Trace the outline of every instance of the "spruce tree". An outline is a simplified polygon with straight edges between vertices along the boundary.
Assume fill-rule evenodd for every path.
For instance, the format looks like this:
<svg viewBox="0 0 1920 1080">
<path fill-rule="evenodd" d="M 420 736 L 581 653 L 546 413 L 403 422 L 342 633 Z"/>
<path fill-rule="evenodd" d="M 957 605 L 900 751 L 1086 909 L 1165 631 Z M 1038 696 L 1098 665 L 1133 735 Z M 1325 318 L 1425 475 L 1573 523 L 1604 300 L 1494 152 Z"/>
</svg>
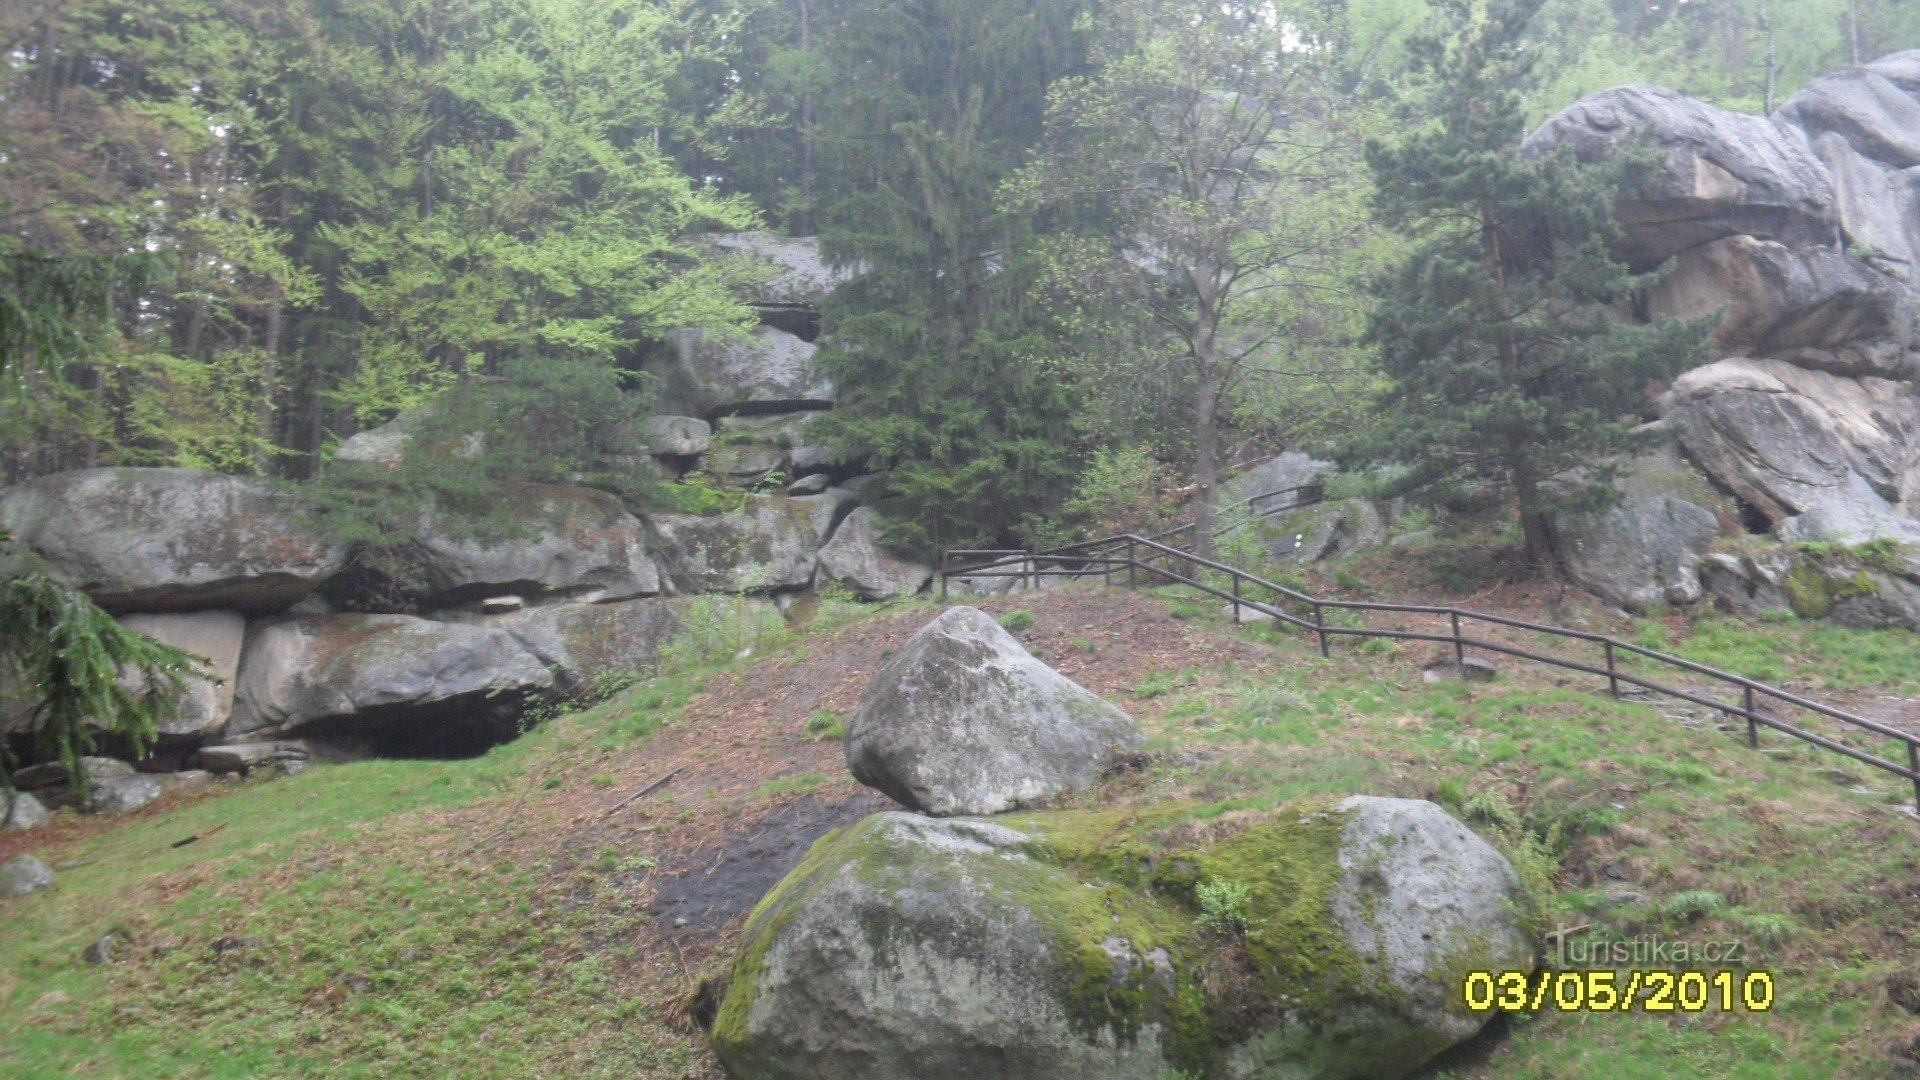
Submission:
<svg viewBox="0 0 1920 1080">
<path fill-rule="evenodd" d="M 1696 324 L 1623 325 L 1609 317 L 1609 307 L 1648 285 L 1654 275 L 1636 273 L 1610 253 L 1621 230 L 1612 212 L 1615 196 L 1646 164 L 1631 154 L 1601 165 L 1583 164 L 1564 151 L 1537 157 L 1517 153 L 1527 123 L 1522 99 L 1533 77 L 1533 61 L 1521 37 L 1542 0 L 1445 0 L 1436 6 L 1441 31 L 1411 44 L 1414 69 L 1431 86 L 1427 99 L 1401 109 L 1408 133 L 1396 143 L 1369 143 L 1378 215 L 1408 240 L 1407 257 L 1375 283 L 1369 338 L 1377 348 L 1387 382 L 1376 427 L 1353 440 L 1344 455 L 1354 462 L 1394 461 L 1411 467 L 1398 487 L 1430 489 L 1451 482 L 1490 485 L 1517 506 L 1527 559 L 1535 569 L 1552 569 L 1548 520 L 1556 512 L 1599 508 L 1611 499 L 1609 462 L 1640 441 L 1631 433 L 1649 379 L 1663 378 L 1700 352 L 1705 332 Z"/>
</svg>

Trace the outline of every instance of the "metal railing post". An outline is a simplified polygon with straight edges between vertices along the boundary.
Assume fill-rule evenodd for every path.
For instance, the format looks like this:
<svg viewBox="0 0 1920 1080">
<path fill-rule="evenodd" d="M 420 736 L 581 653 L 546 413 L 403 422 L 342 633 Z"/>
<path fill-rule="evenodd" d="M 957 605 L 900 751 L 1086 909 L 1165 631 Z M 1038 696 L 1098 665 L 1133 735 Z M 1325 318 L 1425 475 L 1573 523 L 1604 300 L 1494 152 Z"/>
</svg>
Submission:
<svg viewBox="0 0 1920 1080">
<path fill-rule="evenodd" d="M 1136 546 L 1134 539 L 1129 536 L 1126 550 L 1128 586 L 1129 590 L 1137 590 L 1137 578 L 1136 574 L 1137 562 L 1135 550 Z"/>
<path fill-rule="evenodd" d="M 1744 689 L 1744 705 L 1747 716 L 1748 740 L 1750 748 L 1757 748 L 1757 741 L 1758 723 L 1755 715 L 1756 711 L 1754 689 L 1747 685 Z"/>
<path fill-rule="evenodd" d="M 1323 609 L 1321 603 L 1315 602 L 1313 607 L 1315 627 L 1319 638 L 1320 650 L 1324 658 L 1330 658 L 1330 643 L 1323 616 Z"/>
<path fill-rule="evenodd" d="M 1909 768 L 1912 773 L 1920 774 L 1920 745 L 1910 740 L 1906 743 L 1908 747 Z M 1916 809 L 1920 812 L 1920 775 L 1913 779 Z"/>
<path fill-rule="evenodd" d="M 1237 573 L 1231 576 L 1233 597 L 1232 606 L 1233 621 L 1238 624 L 1240 620 L 1241 612 L 1240 604 L 1241 594 L 1241 580 Z"/>
<path fill-rule="evenodd" d="M 940 564 L 939 585 L 939 600 L 943 604 L 948 603 L 948 577 L 949 559 L 943 551 Z"/>
<path fill-rule="evenodd" d="M 1454 640 L 1456 655 L 1456 663 L 1464 668 L 1465 648 L 1459 614 L 1457 610 L 1450 612 L 1452 635 Z"/>
<path fill-rule="evenodd" d="M 1610 638 L 1605 641 L 1605 655 L 1610 691 L 1611 695 L 1617 700 L 1620 696 L 1620 689 L 1617 674 L 1614 643 Z"/>
</svg>

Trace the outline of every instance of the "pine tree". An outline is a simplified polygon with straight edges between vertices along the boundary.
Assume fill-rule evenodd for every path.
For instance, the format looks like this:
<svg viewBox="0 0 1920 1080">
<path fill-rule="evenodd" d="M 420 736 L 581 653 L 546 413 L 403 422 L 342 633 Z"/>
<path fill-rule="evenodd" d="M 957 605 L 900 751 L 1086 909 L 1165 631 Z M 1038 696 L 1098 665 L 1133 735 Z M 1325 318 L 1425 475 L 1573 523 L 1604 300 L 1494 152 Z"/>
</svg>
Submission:
<svg viewBox="0 0 1920 1080">
<path fill-rule="evenodd" d="M 122 741 L 134 757 L 143 754 L 154 742 L 158 725 L 176 716 L 185 678 L 207 676 L 201 659 L 123 627 L 82 593 L 54 577 L 37 558 L 0 533 L 0 690 L 8 691 L 0 717 L 0 819 L 7 815 L 15 737 L 30 738 L 40 759 L 62 761 L 76 790 L 86 795 L 86 777 L 79 758 L 97 748 L 99 731 Z"/>
<path fill-rule="evenodd" d="M 1610 498 L 1608 461 L 1637 443 L 1630 430 L 1648 380 L 1666 377 L 1701 350 L 1705 332 L 1697 324 L 1620 325 L 1606 309 L 1651 282 L 1610 255 L 1620 230 L 1611 210 L 1615 195 L 1645 165 L 1630 155 L 1605 166 L 1584 165 L 1565 152 L 1530 158 L 1516 153 L 1525 129 L 1523 98 L 1534 68 L 1521 36 L 1543 0 L 1449 0 L 1437 6 L 1445 36 L 1425 36 L 1411 45 L 1416 72 L 1430 80 L 1432 96 L 1401 111 L 1410 132 L 1398 144 L 1369 143 L 1379 217 L 1410 240 L 1408 257 L 1377 283 L 1369 333 L 1389 382 L 1379 412 L 1390 418 L 1346 447 L 1350 461 L 1396 461 L 1412 466 L 1400 485 L 1409 489 L 1458 481 L 1490 484 L 1517 505 L 1527 558 L 1536 569 L 1551 569 L 1548 517 L 1557 511 L 1602 507 Z"/>
</svg>

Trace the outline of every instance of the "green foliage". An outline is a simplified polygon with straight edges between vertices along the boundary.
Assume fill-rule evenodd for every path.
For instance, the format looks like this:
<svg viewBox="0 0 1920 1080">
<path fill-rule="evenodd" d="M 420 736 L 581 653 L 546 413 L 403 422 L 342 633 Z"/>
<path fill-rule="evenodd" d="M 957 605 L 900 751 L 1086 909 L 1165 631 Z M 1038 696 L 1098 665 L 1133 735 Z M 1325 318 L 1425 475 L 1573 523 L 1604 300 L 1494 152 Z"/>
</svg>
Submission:
<svg viewBox="0 0 1920 1080">
<path fill-rule="evenodd" d="M 1408 47 L 1427 93 L 1400 111 L 1408 131 L 1396 142 L 1370 141 L 1366 154 L 1375 178 L 1377 214 L 1413 244 L 1404 260 L 1374 284 L 1376 303 L 1369 328 L 1388 380 L 1378 406 L 1396 422 L 1367 430 L 1342 450 L 1348 462 L 1399 461 L 1414 466 L 1396 486 L 1408 491 L 1464 481 L 1496 484 L 1518 507 L 1528 559 L 1543 569 L 1549 557 L 1546 515 L 1555 510 L 1597 508 L 1612 497 L 1607 459 L 1639 444 L 1631 432 L 1643 385 L 1702 355 L 1705 328 L 1688 322 L 1622 327 L 1606 317 L 1605 306 L 1651 284 L 1609 254 L 1621 230 L 1612 213 L 1614 195 L 1646 164 L 1631 155 L 1606 165 L 1584 165 L 1565 150 L 1528 159 L 1514 153 L 1527 125 L 1522 92 L 1536 76 L 1523 36 L 1542 0 L 1449 0 L 1436 6 L 1443 32 L 1414 39 Z M 1587 469 L 1584 480 L 1566 480 L 1577 467 Z"/>
<path fill-rule="evenodd" d="M 998 617 L 997 622 L 1005 629 L 1011 633 L 1019 633 L 1031 627 L 1035 621 L 1035 616 L 1032 611 L 1024 609 L 1016 609 Z"/>
<path fill-rule="evenodd" d="M 1094 537 L 1125 533 L 1152 534 L 1172 524 L 1179 508 L 1173 493 L 1174 479 L 1168 466 L 1157 459 L 1150 448 L 1142 445 L 1100 450 L 1074 484 L 1072 494 L 1061 507 L 1062 515 L 1085 536 Z"/>
<path fill-rule="evenodd" d="M 1218 933 L 1235 933 L 1245 930 L 1251 892 L 1251 884 L 1227 880 L 1204 880 L 1196 888 L 1195 893 L 1199 909 L 1194 921 L 1201 926 Z"/>
<path fill-rule="evenodd" d="M 201 659 L 124 628 L 79 591 L 59 581 L 0 536 L 0 687 L 16 688 L 22 701 L 24 715 L 0 717 L 0 735 L 22 730 L 32 736 L 38 757 L 63 761 L 76 788 L 84 794 L 87 780 L 78 760 L 99 747 L 96 729 L 125 743 L 136 757 L 153 744 L 158 726 L 177 715 L 179 696 L 187 678 L 206 675 Z M 0 737 L 0 786 L 11 790 L 12 740 Z"/>
<path fill-rule="evenodd" d="M 806 733 L 816 739 L 827 739 L 831 740 L 844 738 L 845 731 L 843 719 L 833 710 L 822 710 L 809 717 L 804 725 Z"/>
</svg>

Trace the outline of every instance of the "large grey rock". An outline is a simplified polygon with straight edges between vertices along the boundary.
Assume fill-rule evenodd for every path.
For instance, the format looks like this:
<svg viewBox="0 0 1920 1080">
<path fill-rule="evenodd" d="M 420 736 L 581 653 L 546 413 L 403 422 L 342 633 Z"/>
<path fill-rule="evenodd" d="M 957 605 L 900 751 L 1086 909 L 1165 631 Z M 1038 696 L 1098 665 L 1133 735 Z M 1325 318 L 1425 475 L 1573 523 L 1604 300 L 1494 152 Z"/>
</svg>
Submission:
<svg viewBox="0 0 1920 1080">
<path fill-rule="evenodd" d="M 141 808 L 159 798 L 164 792 L 158 777 L 136 772 L 122 775 L 95 776 L 91 778 L 86 808 L 93 812 L 112 814 L 128 813 Z"/>
<path fill-rule="evenodd" d="M 1222 485 L 1222 506 L 1273 493 L 1292 490 L 1292 495 L 1277 495 L 1257 502 L 1255 510 L 1267 510 L 1286 505 L 1300 497 L 1298 489 L 1319 483 L 1337 471 L 1332 462 L 1318 460 L 1298 451 L 1288 451 L 1249 467 Z"/>
<path fill-rule="evenodd" d="M 1674 605 L 1693 603 L 1703 596 L 1698 566 L 1718 531 L 1718 522 L 1713 512 L 1668 494 L 1627 500 L 1604 512 L 1565 515 L 1553 522 L 1554 544 L 1571 578 L 1584 588 L 1630 611 L 1644 611 L 1659 604 Z"/>
<path fill-rule="evenodd" d="M 675 413 L 707 418 L 748 408 L 756 411 L 825 408 L 833 403 L 831 384 L 815 369 L 815 346 L 792 333 L 761 325 L 744 338 L 696 328 L 682 328 L 667 332 L 665 346 L 647 364 L 660 376 L 660 407 Z"/>
<path fill-rule="evenodd" d="M 1689 248 L 1733 235 L 1751 235 L 1802 247 L 1831 245 L 1836 221 L 1828 173 L 1801 130 L 1778 120 L 1727 111 L 1660 87 L 1639 85 L 1611 88 L 1581 99 L 1549 119 L 1523 142 L 1522 154 L 1541 154 L 1566 146 L 1582 160 L 1596 161 L 1644 139 L 1663 161 L 1643 191 L 1618 203 L 1616 211 L 1627 232 L 1626 251 L 1636 264 L 1650 267 Z"/>
<path fill-rule="evenodd" d="M 610 494 L 588 488 L 551 485 L 515 485 L 500 491 L 504 525 L 476 526 L 456 520 L 449 512 L 429 508 L 407 541 L 390 546 L 378 559 L 363 558 L 327 586 L 326 596 L 342 609 L 368 611 L 447 607 L 507 594 L 592 601 L 622 599 L 658 593 L 661 588 L 657 567 L 648 553 L 643 525 Z"/>
<path fill-rule="evenodd" d="M 205 659 L 205 676 L 189 676 L 182 691 L 177 695 L 178 715 L 157 728 L 162 742 L 211 736 L 223 729 L 231 713 L 247 621 L 240 613 L 230 610 L 172 614 L 130 614 L 118 619 L 122 626 Z"/>
<path fill-rule="evenodd" d="M 312 750 L 303 740 L 281 740 L 266 742 L 228 744 L 202 747 L 198 753 L 200 765 L 208 772 L 214 774 L 245 774 L 259 768 L 290 762 L 306 763 L 312 757 Z"/>
<path fill-rule="evenodd" d="M 648 675 L 659 665 L 663 649 L 686 635 L 708 631 L 710 623 L 776 623 L 780 620 L 771 603 L 762 599 L 718 596 L 695 598 L 645 598 L 616 603 L 554 605 L 486 619 L 484 623 L 507 631 L 553 672 L 564 687 L 575 692 L 592 688 L 596 678 Z M 698 617 L 690 617 L 689 611 L 698 608 Z"/>
<path fill-rule="evenodd" d="M 862 507 L 855 510 L 843 521 L 819 554 L 819 575 L 842 584 L 864 599 L 874 600 L 914 595 L 932 578 L 932 568 L 924 563 L 900 557 L 884 547 L 885 522 L 873 508 Z"/>
<path fill-rule="evenodd" d="M 28 855 L 19 855 L 0 865 L 0 898 L 10 898 L 28 895 L 50 887 L 54 880 L 52 873 L 40 860 Z"/>
<path fill-rule="evenodd" d="M 1727 359 L 1686 373 L 1674 385 L 1675 405 L 1670 417 L 1690 455 L 1701 468 L 1776 524 L 1776 530 L 1788 539 L 1862 542 L 1883 536 L 1920 543 L 1920 522 L 1913 517 L 1920 500 L 1920 387 L 1878 378 L 1847 378 L 1771 360 Z"/>
<path fill-rule="evenodd" d="M 1775 241 L 1737 235 L 1689 249 L 1678 256 L 1668 274 L 1649 292 L 1648 307 L 1653 316 L 1692 319 L 1721 314 L 1713 339 L 1724 355 L 1776 355 L 1805 349 L 1807 360 L 1851 373 L 1904 375 L 1910 367 L 1914 311 L 1920 295 L 1899 280 L 1874 270 L 1861 260 L 1827 247 L 1793 248 Z M 1831 351 L 1863 340 L 1880 340 L 1893 347 Z"/>
<path fill-rule="evenodd" d="M 180 468 L 106 468 L 71 471 L 42 477 L 0 491 L 0 531 L 9 532 L 46 559 L 53 571 L 112 612 L 231 608 L 252 614 L 280 611 L 303 599 L 343 565 L 344 549 L 326 538 L 298 499 L 263 482 Z"/>
<path fill-rule="evenodd" d="M 892 657 L 865 690 L 860 705 L 846 724 L 845 753 L 853 777 L 911 808 L 934 815 L 989 814 L 1034 805 L 1061 794 L 1091 786 L 1120 755 L 1145 741 L 1133 719 L 1038 660 L 986 613 L 970 607 L 954 607 L 927 624 Z"/>
<path fill-rule="evenodd" d="M 706 452 L 711 442 L 712 430 L 707 421 L 693 417 L 658 415 L 647 418 L 640 426 L 639 436 L 648 453 L 667 456 L 695 456 Z"/>
<path fill-rule="evenodd" d="M 264 741 L 290 734 L 363 739 L 380 748 L 424 753 L 509 736 L 523 701 L 554 686 L 546 666 L 507 631 L 498 628 L 440 623 L 403 615 L 352 615 L 295 616 L 255 627 L 242 658 L 234 713 L 225 735 L 232 741 Z"/>
<path fill-rule="evenodd" d="M 744 291 L 743 300 L 762 307 L 817 307 L 833 289 L 853 276 L 853 270 L 830 267 L 820 256 L 817 237 L 788 237 L 762 230 L 727 233 L 702 234 L 689 238 L 693 243 L 708 250 L 736 256 L 762 271 L 762 279 Z"/>
<path fill-rule="evenodd" d="M 806 586 L 812 579 L 818 550 L 824 538 L 814 519 L 812 500 L 827 498 L 791 499 L 780 496 L 754 496 L 733 512 L 708 516 L 668 513 L 649 514 L 647 525 L 675 586 L 682 592 L 763 592 Z"/>
<path fill-rule="evenodd" d="M 50 820 L 50 814 L 43 804 L 32 794 L 23 791 L 0 792 L 0 831 L 20 831 L 38 827 Z"/>
<path fill-rule="evenodd" d="M 1479 969 L 1531 971 L 1534 955 L 1520 922 L 1525 902 L 1513 871 L 1495 851 L 1430 803 L 1358 798 L 1199 822 L 1172 808 L 1045 814 L 988 821 L 884 813 L 823 838 L 751 914 L 714 1024 L 713 1045 L 730 1074 L 742 1080 L 859 1077 L 863 1080 L 973 1080 L 988 1071 L 1004 1080 L 1052 1080 L 1063 1077 L 1401 1077 L 1480 1029 L 1487 1016 L 1467 1012 L 1460 998 L 1460 973 Z M 1240 902 L 1210 914 L 1197 899 L 1203 887 L 1223 888 Z"/>
<path fill-rule="evenodd" d="M 1253 530 L 1270 556 L 1306 563 L 1346 557 L 1377 549 L 1387 541 L 1384 519 L 1373 503 L 1363 499 L 1349 499 L 1312 505 L 1296 510 L 1255 519 L 1245 527 Z"/>
<path fill-rule="evenodd" d="M 814 432 L 823 412 L 814 410 L 791 413 L 762 414 L 724 417 L 718 421 L 719 433 L 706 466 L 737 483 L 754 483 L 776 468 L 798 473 L 827 468 L 839 468 L 853 463 L 851 458 L 833 449 Z"/>
</svg>

